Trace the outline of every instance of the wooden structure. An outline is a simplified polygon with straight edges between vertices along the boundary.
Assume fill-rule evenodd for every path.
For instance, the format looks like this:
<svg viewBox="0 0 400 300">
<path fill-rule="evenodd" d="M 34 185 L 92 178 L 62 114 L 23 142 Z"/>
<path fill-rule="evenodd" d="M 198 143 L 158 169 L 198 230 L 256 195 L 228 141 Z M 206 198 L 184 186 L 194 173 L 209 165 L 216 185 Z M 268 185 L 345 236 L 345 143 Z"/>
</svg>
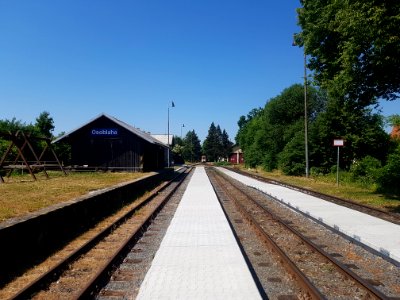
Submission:
<svg viewBox="0 0 400 300">
<path fill-rule="evenodd" d="M 244 158 L 242 150 L 239 146 L 234 146 L 236 147 L 233 147 L 232 151 L 229 157 L 229 162 L 232 164 L 243 164 L 244 162 Z"/>
<path fill-rule="evenodd" d="M 22 131 L 17 131 L 16 133 L 6 132 L 0 132 L 0 136 L 1 138 L 10 142 L 8 147 L 2 156 L 0 162 L 0 170 L 7 170 L 7 177 L 10 177 L 13 171 L 17 169 L 26 169 L 30 174 L 35 181 L 36 179 L 35 172 L 39 171 L 43 171 L 46 177 L 49 178 L 46 169 L 50 169 L 59 168 L 66 176 L 66 173 L 51 145 L 51 142 L 49 138 L 34 136 L 31 135 Z M 39 142 L 44 143 L 44 146 L 39 155 L 35 149 L 34 145 Z M 53 160 L 49 162 L 48 157 L 47 158 L 48 152 L 52 155 Z M 4 183 L 4 180 L 0 171 L 0 183 Z"/>
<path fill-rule="evenodd" d="M 133 171 L 147 171 L 161 169 L 165 167 L 166 163 L 165 149 L 168 146 L 146 133 L 123 122 L 111 116 L 102 114 L 87 123 L 57 139 L 52 143 L 60 143 L 64 142 L 69 144 L 71 148 L 71 167 L 75 169 L 110 170 Z"/>
</svg>

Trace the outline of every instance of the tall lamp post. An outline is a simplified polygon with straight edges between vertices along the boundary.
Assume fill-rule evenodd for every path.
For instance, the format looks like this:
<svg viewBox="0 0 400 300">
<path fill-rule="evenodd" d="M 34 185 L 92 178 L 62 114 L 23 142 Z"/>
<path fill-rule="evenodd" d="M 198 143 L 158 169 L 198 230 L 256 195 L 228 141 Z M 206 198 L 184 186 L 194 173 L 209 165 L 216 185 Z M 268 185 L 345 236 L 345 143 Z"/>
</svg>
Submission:
<svg viewBox="0 0 400 300">
<path fill-rule="evenodd" d="M 305 141 L 304 139 L 305 147 L 305 157 L 306 167 L 305 171 L 307 179 L 309 176 L 309 168 L 308 147 L 308 123 L 307 102 L 307 60 L 305 49 L 303 44 L 304 67 L 304 129 Z M 296 40 L 294 39 L 292 46 L 297 46 Z"/>
<path fill-rule="evenodd" d="M 182 138 L 182 131 L 183 127 L 185 127 L 184 123 L 183 125 L 182 123 L 181 130 L 181 140 Z"/>
<path fill-rule="evenodd" d="M 167 163 L 168 169 L 170 166 L 170 140 L 169 135 L 170 137 L 169 130 L 169 112 L 170 106 L 168 103 L 168 117 L 167 134 Z M 171 108 L 175 107 L 175 105 L 173 101 L 171 101 Z"/>
</svg>

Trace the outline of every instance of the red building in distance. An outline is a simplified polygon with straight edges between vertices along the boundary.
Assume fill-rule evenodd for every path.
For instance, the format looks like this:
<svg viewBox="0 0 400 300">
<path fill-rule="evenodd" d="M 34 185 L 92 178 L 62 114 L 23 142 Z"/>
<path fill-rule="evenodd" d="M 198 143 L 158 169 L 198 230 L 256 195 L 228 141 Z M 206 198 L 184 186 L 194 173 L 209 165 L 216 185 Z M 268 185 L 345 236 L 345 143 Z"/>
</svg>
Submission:
<svg viewBox="0 0 400 300">
<path fill-rule="evenodd" d="M 243 164 L 244 162 L 244 156 L 242 150 L 239 146 L 234 146 L 232 149 L 232 151 L 229 157 L 229 162 L 232 164 Z"/>
</svg>

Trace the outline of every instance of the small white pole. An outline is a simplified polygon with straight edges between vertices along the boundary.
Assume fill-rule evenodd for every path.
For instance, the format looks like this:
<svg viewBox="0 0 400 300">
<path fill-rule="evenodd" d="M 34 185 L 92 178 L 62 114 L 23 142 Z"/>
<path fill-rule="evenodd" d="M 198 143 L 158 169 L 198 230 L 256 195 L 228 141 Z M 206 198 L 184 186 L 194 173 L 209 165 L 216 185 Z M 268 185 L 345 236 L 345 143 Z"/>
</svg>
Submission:
<svg viewBox="0 0 400 300">
<path fill-rule="evenodd" d="M 340 152 L 339 148 L 340 148 L 338 145 L 337 150 L 337 177 L 336 175 L 337 186 L 339 186 L 339 150 Z"/>
</svg>

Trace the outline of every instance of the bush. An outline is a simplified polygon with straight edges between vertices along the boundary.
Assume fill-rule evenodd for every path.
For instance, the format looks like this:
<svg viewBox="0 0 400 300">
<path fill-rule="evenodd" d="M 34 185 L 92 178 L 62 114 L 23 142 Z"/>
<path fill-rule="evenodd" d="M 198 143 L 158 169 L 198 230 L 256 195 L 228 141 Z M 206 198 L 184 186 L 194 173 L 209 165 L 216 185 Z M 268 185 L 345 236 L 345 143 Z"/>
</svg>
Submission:
<svg viewBox="0 0 400 300">
<path fill-rule="evenodd" d="M 335 174 L 337 173 L 337 165 L 332 165 L 330 168 L 330 172 L 328 173 Z M 340 165 L 339 168 L 339 173 L 341 169 L 340 170 Z"/>
<path fill-rule="evenodd" d="M 399 182 L 400 184 L 400 146 L 398 146 L 394 153 L 389 155 L 387 163 L 384 167 L 380 169 L 380 175 L 377 179 L 378 191 L 385 193 L 393 193 L 400 196 L 400 187 Z"/>
<path fill-rule="evenodd" d="M 267 153 L 263 159 L 262 162 L 262 166 L 265 171 L 269 172 L 273 171 L 276 167 L 276 159 L 274 155 L 270 153 Z"/>
<path fill-rule="evenodd" d="M 373 184 L 376 182 L 381 166 L 382 168 L 381 162 L 377 159 L 368 155 L 361 160 L 354 163 L 353 164 L 350 169 L 350 172 L 354 181 L 357 181 L 368 185 Z"/>
<path fill-rule="evenodd" d="M 301 133 L 298 133 L 291 139 L 289 143 L 287 143 L 282 152 L 279 153 L 278 158 L 278 163 L 279 167 L 285 175 L 292 175 L 297 176 L 301 175 L 305 173 L 304 151 L 303 142 L 303 137 Z"/>
<path fill-rule="evenodd" d="M 261 164 L 262 159 L 260 153 L 253 144 L 247 149 L 245 150 L 245 154 L 246 160 L 245 158 L 245 163 L 247 167 L 254 168 Z"/>
<path fill-rule="evenodd" d="M 300 163 L 292 163 L 292 164 L 282 167 L 282 170 L 285 175 L 298 176 L 305 174 L 305 168 L 304 164 Z"/>
<path fill-rule="evenodd" d="M 326 174 L 329 174 L 330 172 L 330 170 L 325 169 L 327 168 L 321 167 L 316 167 L 314 166 L 310 168 L 310 175 L 313 176 L 322 176 Z"/>
<path fill-rule="evenodd" d="M 219 161 L 221 162 L 216 162 L 215 161 L 214 166 L 227 166 L 231 165 L 229 162 L 225 161 Z"/>
</svg>

